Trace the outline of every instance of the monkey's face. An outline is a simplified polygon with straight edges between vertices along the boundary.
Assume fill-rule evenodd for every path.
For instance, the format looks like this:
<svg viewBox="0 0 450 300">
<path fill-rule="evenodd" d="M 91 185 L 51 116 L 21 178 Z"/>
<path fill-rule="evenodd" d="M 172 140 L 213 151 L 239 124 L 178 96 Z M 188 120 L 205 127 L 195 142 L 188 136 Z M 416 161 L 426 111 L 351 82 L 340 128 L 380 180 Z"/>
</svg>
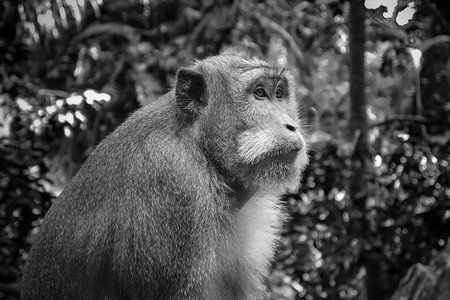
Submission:
<svg viewBox="0 0 450 300">
<path fill-rule="evenodd" d="M 239 111 L 241 117 L 247 125 L 237 136 L 237 159 L 242 180 L 251 186 L 261 187 L 266 185 L 284 187 L 292 192 L 296 191 L 300 183 L 300 175 L 308 161 L 306 145 L 298 117 L 298 104 L 295 98 L 295 89 L 293 77 L 288 71 L 264 64 L 259 62 L 259 65 L 238 75 L 238 80 L 244 83 L 245 89 L 244 93 L 246 100 Z"/>
<path fill-rule="evenodd" d="M 199 141 L 208 158 L 227 176 L 240 181 L 248 188 L 275 188 L 292 191 L 298 189 L 301 172 L 307 163 L 307 152 L 298 117 L 298 104 L 295 98 L 295 82 L 289 71 L 270 65 L 245 53 L 232 52 L 213 57 L 198 63 L 190 70 L 181 70 L 178 75 L 177 90 L 177 102 L 183 111 L 194 116 L 194 121 L 197 125 Z"/>
</svg>

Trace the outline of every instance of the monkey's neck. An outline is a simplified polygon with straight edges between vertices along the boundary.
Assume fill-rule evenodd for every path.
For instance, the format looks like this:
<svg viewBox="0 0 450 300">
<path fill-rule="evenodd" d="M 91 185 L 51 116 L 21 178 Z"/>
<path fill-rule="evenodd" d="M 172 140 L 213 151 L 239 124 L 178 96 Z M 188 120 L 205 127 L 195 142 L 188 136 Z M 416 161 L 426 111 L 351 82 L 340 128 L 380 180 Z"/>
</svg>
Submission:
<svg viewBox="0 0 450 300">
<path fill-rule="evenodd" d="M 228 193 L 230 198 L 234 200 L 232 205 L 233 205 L 232 209 L 236 211 L 240 210 L 251 198 L 255 193 L 255 191 L 245 187 L 244 183 L 239 180 L 235 179 L 231 179 L 225 182 L 230 189 Z"/>
</svg>

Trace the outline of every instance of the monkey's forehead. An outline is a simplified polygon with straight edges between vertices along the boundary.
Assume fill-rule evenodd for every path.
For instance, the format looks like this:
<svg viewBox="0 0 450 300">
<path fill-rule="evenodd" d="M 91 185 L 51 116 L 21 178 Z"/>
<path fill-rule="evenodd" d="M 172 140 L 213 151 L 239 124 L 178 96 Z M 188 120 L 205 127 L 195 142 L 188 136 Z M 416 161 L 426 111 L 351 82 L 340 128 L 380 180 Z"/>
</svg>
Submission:
<svg viewBox="0 0 450 300">
<path fill-rule="evenodd" d="M 247 66 L 236 67 L 233 73 L 233 77 L 240 82 L 245 86 L 253 86 L 258 83 L 259 83 L 261 79 L 269 80 L 271 82 L 275 85 L 281 82 L 283 82 L 292 88 L 294 85 L 294 78 L 288 69 L 280 66 L 267 64 L 266 62 L 259 61 L 252 64 L 246 65 Z"/>
<path fill-rule="evenodd" d="M 268 67 L 256 67 L 254 68 L 247 68 L 239 70 L 234 74 L 234 78 L 240 82 L 245 86 L 253 86 L 262 81 L 260 80 L 268 80 L 276 85 L 280 82 L 284 82 L 289 85 L 293 83 L 290 80 L 290 76 L 285 69 L 276 68 Z"/>
<path fill-rule="evenodd" d="M 266 71 L 270 71 L 277 72 L 285 67 L 274 64 L 271 64 L 267 62 L 256 57 L 248 58 L 244 58 L 240 56 L 236 55 L 228 54 L 221 54 L 221 55 L 210 57 L 196 63 L 206 66 L 207 68 L 218 69 L 236 70 L 242 72 L 253 69 L 265 69 Z"/>
<path fill-rule="evenodd" d="M 202 69 L 208 73 L 220 73 L 227 74 L 226 78 L 232 79 L 236 79 L 245 84 L 248 84 L 255 80 L 255 78 L 262 77 L 286 79 L 289 84 L 294 84 L 293 76 L 289 69 L 283 66 L 268 63 L 262 60 L 256 58 L 250 59 L 244 59 L 241 57 L 230 55 L 218 55 L 220 56 L 213 57 L 200 62 Z"/>
</svg>

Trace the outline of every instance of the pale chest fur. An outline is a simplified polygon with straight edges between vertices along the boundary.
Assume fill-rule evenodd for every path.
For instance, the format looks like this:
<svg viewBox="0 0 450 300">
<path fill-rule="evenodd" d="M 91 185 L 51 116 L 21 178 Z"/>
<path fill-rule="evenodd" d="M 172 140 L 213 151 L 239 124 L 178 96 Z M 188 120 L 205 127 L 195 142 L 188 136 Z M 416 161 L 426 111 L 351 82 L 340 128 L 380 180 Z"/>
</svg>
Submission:
<svg viewBox="0 0 450 300">
<path fill-rule="evenodd" d="M 279 193 L 269 192 L 259 192 L 250 199 L 234 217 L 234 226 L 235 230 L 233 234 L 222 240 L 223 242 L 217 250 L 217 255 L 219 266 L 219 272 L 212 275 L 206 289 L 205 295 L 209 295 L 205 299 L 235 300 L 238 299 L 252 300 L 257 299 L 263 299 L 266 287 L 265 288 L 264 279 L 268 274 L 269 268 L 275 252 L 279 229 L 285 216 L 281 208 Z M 228 281 L 231 285 L 223 284 Z"/>
<path fill-rule="evenodd" d="M 244 265 L 257 274 L 252 274 L 258 277 L 267 275 L 270 262 L 273 260 L 274 253 L 278 239 L 278 233 L 285 217 L 280 203 L 279 196 L 269 192 L 260 192 L 252 197 L 243 207 L 239 212 L 236 217 L 237 228 L 240 228 L 237 238 L 239 239 L 238 243 L 244 253 L 243 258 L 245 258 Z"/>
</svg>

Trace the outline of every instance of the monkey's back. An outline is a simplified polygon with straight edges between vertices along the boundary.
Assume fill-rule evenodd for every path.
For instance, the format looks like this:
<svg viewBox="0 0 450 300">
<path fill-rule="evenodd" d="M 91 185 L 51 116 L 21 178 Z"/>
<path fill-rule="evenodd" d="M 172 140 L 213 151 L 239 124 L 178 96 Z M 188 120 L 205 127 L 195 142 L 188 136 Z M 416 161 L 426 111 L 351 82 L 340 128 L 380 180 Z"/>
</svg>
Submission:
<svg viewBox="0 0 450 300">
<path fill-rule="evenodd" d="M 220 213 L 216 191 L 218 184 L 211 179 L 207 165 L 189 133 L 190 128 L 177 117 L 178 112 L 172 97 L 166 96 L 154 104 L 140 109 L 103 141 L 98 146 L 50 209 L 34 244 L 25 271 L 23 281 L 23 299 L 179 299 L 196 298 L 202 291 L 198 290 L 209 275 L 212 263 L 209 258 L 210 246 L 219 235 L 217 224 Z"/>
<path fill-rule="evenodd" d="M 285 191 L 298 189 L 301 175 L 308 159 L 299 119 L 294 76 L 286 69 L 265 62 L 246 47 L 226 50 L 219 55 L 195 62 L 192 66 L 178 70 L 172 91 L 157 102 L 138 111 L 98 146 L 50 210 L 34 245 L 24 275 L 23 299 L 191 299 L 244 300 L 263 299 L 270 263 L 274 256 L 279 227 L 284 217 L 278 201 Z"/>
</svg>

